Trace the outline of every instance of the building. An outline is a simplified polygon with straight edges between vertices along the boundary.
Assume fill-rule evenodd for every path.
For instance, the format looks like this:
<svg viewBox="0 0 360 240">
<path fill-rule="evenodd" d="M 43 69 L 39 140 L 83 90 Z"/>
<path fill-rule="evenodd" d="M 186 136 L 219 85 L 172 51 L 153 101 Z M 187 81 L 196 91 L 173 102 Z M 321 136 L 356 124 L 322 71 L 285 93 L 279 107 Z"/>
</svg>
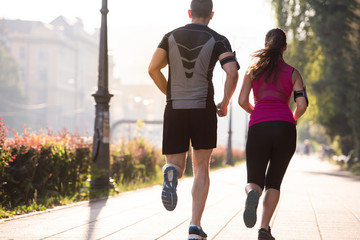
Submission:
<svg viewBox="0 0 360 240">
<path fill-rule="evenodd" d="M 17 112 L 21 112 L 24 117 L 24 122 L 31 130 L 49 129 L 57 131 L 65 127 L 70 131 L 88 131 L 94 125 L 94 100 L 90 95 L 96 91 L 98 60 L 98 46 L 99 38 L 98 34 L 90 34 L 85 31 L 81 19 L 72 22 L 60 16 L 49 24 L 36 21 L 10 20 L 2 19 L 0 23 L 1 40 L 18 63 L 21 86 L 27 98 L 27 104 L 20 105 L 15 102 L 9 102 Z"/>
<path fill-rule="evenodd" d="M 60 16 L 50 23 L 44 23 L 37 21 L 12 20 L 0 19 L 0 40 L 16 60 L 19 66 L 21 86 L 27 98 L 27 104 L 21 104 L 11 101 L 5 103 L 12 107 L 17 116 L 22 116 L 20 121 L 33 131 L 50 129 L 54 131 L 58 131 L 64 128 L 71 132 L 77 131 L 90 137 L 93 136 L 95 113 L 95 101 L 91 94 L 96 93 L 98 80 L 99 42 L 99 32 L 92 34 L 85 32 L 81 19 L 72 22 Z M 142 120 L 161 121 L 165 103 L 165 96 L 158 90 L 154 84 L 147 85 L 135 84 L 131 85 L 122 83 L 119 79 L 114 79 L 113 74 L 114 64 L 113 57 L 110 52 L 109 59 L 109 92 L 114 95 L 110 101 L 110 125 L 119 121 L 131 121 Z M 135 136 L 137 125 L 132 123 L 118 125 L 112 132 L 115 139 L 124 138 L 128 139 Z M 143 136 L 158 143 L 161 139 L 162 129 L 162 124 L 146 124 L 141 130 Z M 11 122 L 6 122 L 10 128 L 14 128 Z M 140 82 L 130 78 L 127 82 Z M 0 106 L 0 115 L 6 113 L 2 112 Z"/>
</svg>

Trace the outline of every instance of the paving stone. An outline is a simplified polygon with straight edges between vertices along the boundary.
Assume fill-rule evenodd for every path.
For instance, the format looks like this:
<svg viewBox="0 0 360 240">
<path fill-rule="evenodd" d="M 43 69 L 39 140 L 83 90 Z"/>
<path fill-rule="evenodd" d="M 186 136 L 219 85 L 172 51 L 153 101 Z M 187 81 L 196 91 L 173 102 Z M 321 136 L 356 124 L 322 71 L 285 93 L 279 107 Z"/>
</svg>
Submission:
<svg viewBox="0 0 360 240">
<path fill-rule="evenodd" d="M 187 239 L 187 233 L 191 215 L 191 192 L 192 178 L 179 180 L 178 191 L 179 200 L 176 209 L 171 212 L 165 210 L 161 202 L 161 185 L 121 194 L 119 196 L 89 203 L 84 202 L 36 214 L 32 214 L 5 221 L 0 221 L 0 240 L 54 239 L 83 240 L 104 239 L 108 240 L 117 239 L 128 239 L 145 240 L 150 239 L 173 240 Z M 337 167 L 319 159 L 315 156 L 306 156 L 296 155 L 291 162 L 283 182 L 280 200 L 271 223 L 272 231 L 277 240 L 360 240 L 360 178 L 341 170 Z M 210 172 L 211 181 L 209 194 L 202 221 L 202 225 L 209 239 L 226 240 L 245 240 L 257 239 L 257 231 L 259 227 L 262 208 L 261 197 L 258 209 L 258 222 L 254 228 L 246 228 L 243 222 L 243 212 L 245 200 L 246 170 L 245 164 Z"/>
</svg>

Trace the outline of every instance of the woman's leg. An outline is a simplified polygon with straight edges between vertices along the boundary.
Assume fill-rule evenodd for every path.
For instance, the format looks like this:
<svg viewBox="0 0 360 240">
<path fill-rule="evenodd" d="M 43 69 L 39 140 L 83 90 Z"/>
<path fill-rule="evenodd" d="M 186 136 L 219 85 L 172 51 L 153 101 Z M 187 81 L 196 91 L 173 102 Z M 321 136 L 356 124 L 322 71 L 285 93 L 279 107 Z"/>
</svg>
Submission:
<svg viewBox="0 0 360 240">
<path fill-rule="evenodd" d="M 285 122 L 274 122 L 274 126 L 273 128 L 274 132 L 274 136 L 272 152 L 268 169 L 266 175 L 265 188 L 266 188 L 264 196 L 263 205 L 263 210 L 261 222 L 261 228 L 268 230 L 271 219 L 276 208 L 280 197 L 280 187 L 290 161 L 295 151 L 296 145 L 296 128 L 293 124 Z"/>
<path fill-rule="evenodd" d="M 266 170 L 271 154 L 271 142 L 268 136 L 269 129 L 266 123 L 260 123 L 262 124 L 257 124 L 250 127 L 248 133 L 248 138 L 246 144 L 246 156 L 247 178 L 247 186 L 244 188 L 247 194 L 252 190 L 257 190 L 261 194 L 265 184 L 265 176 Z"/>
<path fill-rule="evenodd" d="M 271 143 L 269 140 L 269 129 L 266 123 L 262 123 L 250 127 L 246 146 L 246 155 L 247 177 L 247 181 L 248 183 L 245 188 L 245 191 L 247 195 L 245 206 L 244 215 L 243 213 L 244 222 L 247 227 L 252 228 L 256 224 L 257 218 L 257 210 L 258 202 L 263 190 L 265 182 L 265 174 L 271 152 Z"/>
<path fill-rule="evenodd" d="M 263 207 L 261 223 L 261 228 L 268 230 L 269 228 L 270 221 L 276 208 L 277 204 L 279 200 L 280 195 L 280 191 L 279 190 L 270 188 L 271 189 L 266 190 L 264 196 L 263 203 Z"/>
<path fill-rule="evenodd" d="M 248 195 L 250 191 L 255 190 L 259 193 L 260 197 L 262 194 L 262 190 L 260 186 L 258 184 L 254 183 L 248 183 L 245 188 L 245 191 L 247 195 Z"/>
</svg>

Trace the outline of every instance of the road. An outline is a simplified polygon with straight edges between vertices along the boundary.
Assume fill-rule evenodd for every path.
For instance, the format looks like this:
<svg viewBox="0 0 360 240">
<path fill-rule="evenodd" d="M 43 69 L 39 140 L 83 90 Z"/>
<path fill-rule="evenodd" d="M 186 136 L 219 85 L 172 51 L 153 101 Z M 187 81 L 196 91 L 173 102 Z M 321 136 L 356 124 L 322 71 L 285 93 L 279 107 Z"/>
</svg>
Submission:
<svg viewBox="0 0 360 240">
<path fill-rule="evenodd" d="M 8 240 L 47 239 L 74 239 L 78 240 L 107 239 L 129 239 L 144 240 L 149 239 L 174 240 L 187 239 L 187 234 L 191 211 L 191 190 L 192 178 L 186 178 L 179 181 L 178 192 L 179 199 L 177 207 L 173 212 L 166 211 L 161 202 L 161 185 L 134 191 L 123 193 L 118 196 L 92 202 L 83 202 L 71 206 L 61 207 L 52 210 L 0 222 L 0 239 Z M 302 156 L 298 155 L 293 158 L 283 182 L 280 201 L 271 224 L 273 234 L 277 240 L 360 240 L 360 178 L 341 170 L 336 166 L 332 165 L 313 156 Z M 246 183 L 246 174 L 245 163 L 235 167 L 230 167 L 210 172 L 211 181 L 210 190 L 203 218 L 202 225 L 209 239 L 229 240 L 256 239 L 259 222 L 252 230 L 245 227 L 242 217 L 245 199 L 244 187 Z M 261 204 L 259 204 L 258 215 L 261 215 Z"/>
</svg>

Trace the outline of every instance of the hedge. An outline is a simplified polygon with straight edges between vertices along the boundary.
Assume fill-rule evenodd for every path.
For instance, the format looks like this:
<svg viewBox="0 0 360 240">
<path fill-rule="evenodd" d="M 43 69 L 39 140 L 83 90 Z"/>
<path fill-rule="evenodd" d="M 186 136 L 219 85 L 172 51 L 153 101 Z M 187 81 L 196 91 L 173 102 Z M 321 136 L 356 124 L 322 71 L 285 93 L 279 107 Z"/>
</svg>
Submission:
<svg viewBox="0 0 360 240">
<path fill-rule="evenodd" d="M 71 134 L 64 129 L 56 134 L 50 131 L 37 133 L 28 133 L 25 127 L 21 136 L 14 132 L 14 138 L 7 139 L 8 132 L 0 117 L 0 203 L 2 208 L 11 209 L 17 206 L 30 205 L 36 203 L 41 204 L 49 199 L 57 199 L 78 194 L 89 186 L 91 163 L 92 142 L 87 141 L 78 134 Z M 110 154 L 110 176 L 118 185 L 140 184 L 152 181 L 157 175 L 165 161 L 161 151 L 141 137 L 137 137 L 129 141 L 122 139 L 119 143 L 111 145 Z M 212 153 L 211 168 L 223 165 L 226 154 L 226 148 L 219 147 Z M 234 162 L 243 159 L 243 151 L 233 151 Z M 191 176 L 191 162 L 188 162 L 186 173 Z"/>
<path fill-rule="evenodd" d="M 0 144 L 0 202 L 2 206 L 8 208 L 15 206 L 32 204 L 34 199 L 44 199 L 52 197 L 69 196 L 79 192 L 89 176 L 91 163 L 90 159 L 91 153 L 89 144 L 77 134 L 72 135 L 64 130 L 56 135 L 51 132 L 35 134 L 24 131 L 21 137 L 16 133 L 13 139 L 5 139 L 6 135 L 6 131 L 3 124 L 0 127 L 1 137 Z"/>
</svg>

